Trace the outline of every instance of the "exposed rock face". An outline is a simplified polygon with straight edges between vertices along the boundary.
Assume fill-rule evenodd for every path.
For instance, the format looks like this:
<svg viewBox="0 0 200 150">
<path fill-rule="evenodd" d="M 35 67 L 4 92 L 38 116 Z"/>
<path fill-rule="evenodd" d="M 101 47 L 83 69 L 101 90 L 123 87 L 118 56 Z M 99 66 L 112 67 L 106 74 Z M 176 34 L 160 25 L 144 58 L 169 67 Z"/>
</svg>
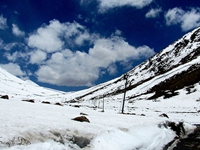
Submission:
<svg viewBox="0 0 200 150">
<path fill-rule="evenodd" d="M 176 122 L 167 121 L 167 122 L 160 124 L 157 126 L 161 128 L 162 127 L 169 128 L 173 131 L 174 131 L 177 136 L 176 139 L 177 137 L 180 138 L 186 134 L 184 126 L 184 123 L 183 122 L 179 122 L 175 123 Z"/>
<path fill-rule="evenodd" d="M 167 125 L 175 132 L 178 137 L 182 136 L 180 135 L 185 135 L 185 130 L 183 124 L 183 122 L 176 123 L 172 122 L 168 122 Z"/>
<path fill-rule="evenodd" d="M 86 122 L 90 123 L 89 119 L 87 117 L 83 116 L 78 116 L 80 117 L 76 117 L 71 120 L 73 120 L 81 122 Z"/>
</svg>

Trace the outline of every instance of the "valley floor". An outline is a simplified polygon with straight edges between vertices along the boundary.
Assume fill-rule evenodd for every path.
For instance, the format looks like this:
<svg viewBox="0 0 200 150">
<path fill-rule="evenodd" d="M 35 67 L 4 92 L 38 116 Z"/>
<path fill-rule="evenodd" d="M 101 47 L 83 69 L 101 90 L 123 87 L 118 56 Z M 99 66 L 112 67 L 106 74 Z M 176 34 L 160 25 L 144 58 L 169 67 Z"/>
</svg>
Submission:
<svg viewBox="0 0 200 150">
<path fill-rule="evenodd" d="M 170 99 L 161 99 L 156 101 L 138 100 L 131 103 L 125 102 L 125 110 L 126 114 L 119 114 L 121 101 L 113 101 L 105 98 L 105 110 L 103 113 L 101 106 L 95 108 L 87 107 L 94 105 L 89 101 L 73 105 L 82 105 L 79 107 L 73 107 L 67 104 L 63 106 L 60 106 L 51 104 L 33 103 L 12 99 L 8 100 L 0 99 L 0 149 L 7 150 L 33 150 L 37 149 L 50 150 L 77 150 L 81 149 L 94 150 L 127 150 L 131 149 L 150 150 L 160 150 L 168 143 L 173 140 L 176 135 L 170 128 L 163 125 L 168 121 L 178 122 L 182 120 L 187 133 L 193 132 L 194 128 L 193 124 L 200 124 L 200 103 L 197 99 L 196 93 L 188 95 L 183 94 L 182 99 L 174 97 Z M 80 113 L 88 114 L 86 116 L 91 122 L 78 122 L 71 119 L 81 115 Z M 160 117 L 164 112 L 169 118 L 165 117 Z"/>
</svg>

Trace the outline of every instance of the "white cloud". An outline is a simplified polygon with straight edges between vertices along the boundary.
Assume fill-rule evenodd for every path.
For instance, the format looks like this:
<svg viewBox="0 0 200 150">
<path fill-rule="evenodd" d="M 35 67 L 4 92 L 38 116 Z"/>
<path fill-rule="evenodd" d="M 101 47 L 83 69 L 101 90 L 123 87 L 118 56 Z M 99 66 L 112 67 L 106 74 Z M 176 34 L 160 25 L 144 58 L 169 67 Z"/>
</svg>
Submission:
<svg viewBox="0 0 200 150">
<path fill-rule="evenodd" d="M 155 18 L 159 16 L 159 13 L 163 10 L 160 8 L 156 8 L 158 9 L 152 9 L 147 12 L 145 16 L 147 18 Z"/>
<path fill-rule="evenodd" d="M 4 44 L 4 48 L 3 46 L 4 49 L 9 51 L 10 50 L 14 47 L 18 45 L 18 43 L 7 43 L 9 44 Z"/>
<path fill-rule="evenodd" d="M 39 64 L 44 61 L 47 57 L 47 55 L 44 51 L 38 50 L 31 52 L 30 55 L 30 63 L 33 64 Z"/>
<path fill-rule="evenodd" d="M 183 31 L 187 31 L 199 26 L 200 26 L 200 8 L 191 8 L 190 10 L 186 11 L 182 10 L 184 9 L 178 8 L 174 8 L 169 10 L 168 11 L 165 15 L 166 23 L 169 27 L 171 25 L 175 25 L 179 24 L 181 27 Z"/>
<path fill-rule="evenodd" d="M 25 32 L 21 31 L 18 27 L 17 25 L 13 24 L 12 25 L 12 31 L 14 35 L 20 37 L 20 36 L 24 36 L 25 34 Z"/>
<path fill-rule="evenodd" d="M 182 16 L 184 15 L 185 11 L 179 8 L 175 8 L 168 10 L 169 11 L 165 14 L 166 24 L 169 25 L 177 24 L 182 22 Z"/>
<path fill-rule="evenodd" d="M 116 30 L 115 33 L 115 35 L 119 36 L 123 33 L 119 30 Z"/>
<path fill-rule="evenodd" d="M 23 62 L 21 61 L 26 62 L 29 60 L 29 53 L 25 52 L 16 51 L 13 53 L 8 52 L 4 53 L 4 57 L 6 57 L 9 61 L 16 62 L 18 61 Z"/>
<path fill-rule="evenodd" d="M 1 67 L 6 70 L 10 73 L 16 76 L 24 76 L 25 74 L 21 69 L 19 65 L 17 64 L 11 63 L 7 63 L 9 64 L 0 64 L 0 68 Z"/>
<path fill-rule="evenodd" d="M 99 61 L 99 62 L 95 64 L 99 67 L 106 66 L 108 66 L 110 63 L 118 61 L 123 61 L 130 58 L 130 59 L 134 60 L 148 57 L 153 55 L 154 53 L 154 51 L 147 46 L 143 46 L 136 48 L 130 45 L 125 41 L 124 40 L 124 39 L 117 36 L 115 36 L 108 39 L 100 39 L 96 41 L 94 47 L 89 50 L 89 53 L 92 58 Z M 146 55 L 150 54 L 149 55 L 149 56 Z M 142 53 L 143 52 L 145 53 Z M 105 61 L 102 61 L 103 60 Z"/>
<path fill-rule="evenodd" d="M 57 52 L 53 54 L 50 60 L 48 60 L 46 64 L 41 66 L 39 70 L 36 73 L 37 76 L 39 81 L 53 84 L 71 86 L 76 86 L 85 85 L 89 86 L 93 83 L 92 82 L 98 79 L 98 68 L 93 67 L 93 66 L 90 61 L 89 63 L 90 58 L 89 58 L 88 54 L 78 51 L 77 52 L 70 56 L 66 57 L 64 55 L 62 52 Z"/>
<path fill-rule="evenodd" d="M 91 36 L 85 28 L 81 25 L 75 22 L 71 23 L 67 22 L 68 23 L 61 23 L 57 20 L 52 20 L 48 26 L 46 25 L 43 26 L 38 29 L 35 33 L 31 34 L 29 38 L 28 39 L 28 46 L 39 49 L 43 50 L 49 53 L 60 51 L 64 48 L 65 45 L 72 46 L 74 45 L 72 44 L 81 45 L 87 40 L 91 40 L 92 39 Z"/>
<path fill-rule="evenodd" d="M 117 68 L 116 68 L 114 63 L 127 60 L 134 60 L 146 57 L 150 57 L 155 53 L 152 49 L 147 46 L 143 46 L 136 48 L 130 45 L 121 38 L 116 36 L 109 38 L 105 38 L 96 40 L 93 47 L 89 49 L 89 52 L 87 53 L 79 51 L 73 52 L 67 49 L 66 50 L 54 53 L 49 60 L 47 60 L 45 64 L 42 65 L 36 73 L 39 81 L 53 84 L 69 86 L 75 86 L 92 85 L 93 82 L 98 79 L 101 73 L 99 68 L 107 69 L 108 73 L 113 74 L 117 72 Z"/>
<path fill-rule="evenodd" d="M 117 68 L 116 64 L 112 63 L 114 64 L 109 65 L 107 69 L 108 73 L 111 75 L 113 75 L 117 73 Z"/>
<path fill-rule="evenodd" d="M 13 54 L 7 53 L 4 54 L 4 56 L 10 61 L 14 61 L 12 62 L 16 61 L 17 57 L 18 59 L 18 53 L 20 52 L 14 52 Z"/>
<path fill-rule="evenodd" d="M 68 49 L 66 49 L 62 51 L 63 56 L 66 57 L 72 57 L 74 55 L 72 51 Z"/>
<path fill-rule="evenodd" d="M 71 23 L 67 22 L 65 23 L 61 23 L 56 20 L 52 20 L 49 25 L 44 25 L 31 34 L 27 40 L 29 46 L 34 50 L 27 55 L 30 56 L 29 63 L 34 64 L 40 65 L 38 70 L 35 73 L 39 81 L 52 84 L 67 86 L 91 86 L 100 76 L 102 72 L 106 72 L 111 75 L 116 73 L 117 69 L 116 62 L 127 62 L 144 58 L 147 58 L 151 56 L 155 53 L 153 49 L 149 48 L 148 46 L 134 47 L 130 45 L 121 37 L 121 31 L 117 30 L 110 38 L 102 38 L 96 34 L 91 34 L 85 27 L 81 25 L 76 22 Z M 87 53 L 83 51 L 79 50 L 74 51 L 74 46 L 80 46 L 84 45 L 85 41 L 90 44 L 86 46 L 93 46 L 88 49 Z"/>
<path fill-rule="evenodd" d="M 0 18 L 0 29 L 5 30 L 3 29 L 7 28 L 7 19 L 2 16 L 4 15 L 1 15 Z"/>
<path fill-rule="evenodd" d="M 84 41 L 90 38 L 90 36 L 88 32 L 84 32 L 86 33 L 81 34 L 75 39 L 75 43 L 78 45 L 82 45 Z"/>
<path fill-rule="evenodd" d="M 53 52 L 61 50 L 64 44 L 59 37 L 59 36 L 62 32 L 62 24 L 59 23 L 61 22 L 54 20 L 56 21 L 50 21 L 50 25 L 49 26 L 45 26 L 38 29 L 37 32 L 31 35 L 30 36 L 28 39 L 28 46 L 35 48 L 41 49 L 46 51 L 49 52 Z"/>
<path fill-rule="evenodd" d="M 11 43 L 6 43 L 8 44 L 4 43 L 4 42 L 0 37 L 0 49 L 3 49 L 8 51 L 12 49 L 13 47 L 18 46 L 21 44 L 15 42 Z"/>
<path fill-rule="evenodd" d="M 138 8 L 142 8 L 150 4 L 153 0 L 98 0 L 100 4 L 100 12 L 104 12 L 109 9 L 112 8 L 117 7 L 126 6 L 126 5 Z"/>
</svg>

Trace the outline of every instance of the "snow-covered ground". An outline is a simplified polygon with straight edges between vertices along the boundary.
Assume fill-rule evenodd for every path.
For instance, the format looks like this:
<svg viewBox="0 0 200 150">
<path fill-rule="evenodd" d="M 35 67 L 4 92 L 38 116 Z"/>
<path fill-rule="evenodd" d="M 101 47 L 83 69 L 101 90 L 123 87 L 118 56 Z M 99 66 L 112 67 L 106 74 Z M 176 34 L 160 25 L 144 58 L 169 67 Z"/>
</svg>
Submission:
<svg viewBox="0 0 200 150">
<path fill-rule="evenodd" d="M 96 102 L 86 101 L 82 103 L 73 104 L 68 104 L 61 106 L 51 104 L 33 103 L 22 101 L 18 99 L 9 99 L 11 100 L 0 99 L 0 117 L 1 121 L 0 126 L 0 149 L 7 150 L 42 150 L 77 150 L 81 149 L 94 150 L 128 150 L 132 149 L 151 150 L 159 150 L 176 136 L 174 132 L 169 127 L 159 126 L 159 124 L 162 124 L 167 121 L 183 121 L 187 132 L 191 132 L 194 128 L 191 124 L 200 124 L 200 113 L 198 112 L 200 109 L 200 103 L 197 98 L 199 92 L 196 92 L 189 95 L 183 90 L 179 96 L 168 99 L 159 98 L 156 102 L 145 100 L 140 100 L 125 103 L 125 112 L 131 114 L 120 114 L 121 106 L 121 100 L 109 100 L 109 98 L 105 99 L 105 112 L 102 112 L 102 99 Z M 90 123 L 84 122 L 78 122 L 70 119 L 81 115 L 79 113 L 85 113 L 90 121 Z M 165 113 L 170 117 L 168 118 L 158 116 L 163 113 Z M 200 89 L 200 85 L 197 83 L 196 88 Z M 74 105 L 80 105 L 80 107 L 71 107 Z M 93 106 L 97 106 L 97 108 L 93 108 Z"/>
<path fill-rule="evenodd" d="M 85 97 L 75 103 L 69 103 L 68 101 L 72 100 L 78 96 L 83 95 L 93 88 L 73 93 L 69 93 L 43 88 L 29 81 L 24 81 L 15 77 L 4 70 L 0 68 L 0 95 L 8 95 L 10 100 L 0 99 L 0 149 L 5 150 L 77 150 L 81 149 L 90 150 L 130 150 L 134 149 L 147 150 L 160 150 L 169 142 L 173 140 L 176 135 L 170 128 L 163 125 L 168 121 L 177 122 L 183 122 L 187 133 L 191 132 L 194 128 L 193 124 L 200 124 L 200 83 L 195 84 L 190 90 L 190 94 L 186 88 L 176 91 L 180 94 L 165 100 L 161 97 L 154 100 L 146 100 L 146 95 L 142 95 L 135 99 L 131 99 L 125 102 L 124 114 L 120 114 L 121 110 L 123 94 L 119 94 L 114 96 L 91 100 L 89 96 Z M 83 122 L 78 122 L 71 119 L 81 115 L 79 114 L 84 112 L 91 123 Z M 105 88 L 95 93 L 97 95 L 101 95 L 109 90 Z M 34 100 L 35 103 L 26 102 L 21 100 Z M 164 113 L 167 114 L 169 118 L 159 116 Z M 127 96 L 132 95 L 131 91 L 127 91 Z M 41 102 L 49 102 L 52 104 L 45 104 Z M 55 105 L 58 102 L 64 106 Z M 104 102 L 104 112 L 102 112 L 103 108 L 103 100 Z"/>
</svg>

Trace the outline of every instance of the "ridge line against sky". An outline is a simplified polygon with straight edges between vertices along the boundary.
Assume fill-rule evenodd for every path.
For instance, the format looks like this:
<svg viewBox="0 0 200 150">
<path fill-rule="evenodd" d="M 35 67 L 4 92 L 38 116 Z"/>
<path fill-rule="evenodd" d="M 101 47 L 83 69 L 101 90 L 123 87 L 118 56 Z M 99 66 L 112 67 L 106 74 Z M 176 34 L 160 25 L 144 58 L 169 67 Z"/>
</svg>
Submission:
<svg viewBox="0 0 200 150">
<path fill-rule="evenodd" d="M 9 72 L 23 79 L 30 79 L 43 86 L 67 91 L 80 89 L 110 80 L 128 71 L 140 63 L 144 61 L 176 40 L 186 33 L 199 26 L 200 26 L 200 5 L 197 0 L 193 0 L 189 2 L 183 2 L 176 0 L 172 2 L 165 0 L 125 0 L 121 1 L 115 0 L 96 0 L 92 1 L 84 0 L 71 1 L 57 0 L 53 2 L 43 1 L 15 1 L 17 2 L 3 0 L 0 4 L 0 53 L 1 55 L 0 66 Z"/>
</svg>

